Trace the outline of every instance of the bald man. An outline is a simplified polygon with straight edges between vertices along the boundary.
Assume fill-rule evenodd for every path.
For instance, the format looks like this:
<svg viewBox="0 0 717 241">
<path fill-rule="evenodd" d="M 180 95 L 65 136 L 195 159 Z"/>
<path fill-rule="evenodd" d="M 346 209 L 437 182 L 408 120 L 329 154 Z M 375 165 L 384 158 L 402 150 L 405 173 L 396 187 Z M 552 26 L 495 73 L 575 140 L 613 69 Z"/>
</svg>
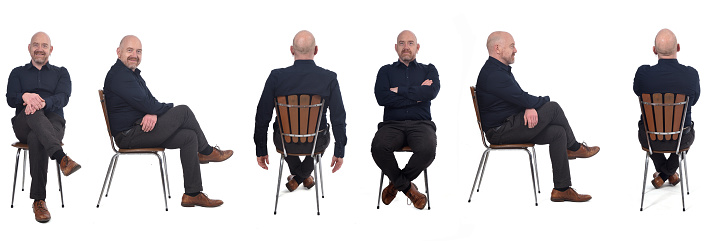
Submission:
<svg viewBox="0 0 717 241">
<path fill-rule="evenodd" d="M 405 29 L 398 35 L 395 49 L 399 57 L 398 61 L 381 67 L 377 75 L 374 92 L 378 104 L 384 107 L 383 122 L 379 123 L 371 145 L 372 156 L 377 165 L 389 179 L 390 183 L 382 192 L 381 198 L 384 205 L 389 205 L 400 190 L 412 201 L 414 208 L 423 209 L 426 204 L 426 196 L 417 190 L 416 186 L 412 182 L 422 172 L 429 167 L 435 158 L 437 141 L 436 134 L 436 125 L 432 120 L 430 108 L 431 102 L 437 95 L 440 89 L 439 75 L 434 65 L 430 64 L 426 65 L 416 62 L 416 56 L 420 46 L 414 33 Z M 414 151 L 404 169 L 399 168 L 394 152 L 401 149 L 407 145 Z"/>
<path fill-rule="evenodd" d="M 20 142 L 28 144 L 30 159 L 30 172 L 32 180 L 29 198 L 34 199 L 33 206 L 36 222 L 48 222 L 51 217 L 45 202 L 48 165 L 48 156 L 56 161 L 64 175 L 68 176 L 82 167 L 65 154 L 62 147 L 62 141 L 65 131 L 65 123 L 63 107 L 67 105 L 71 92 L 71 81 L 68 71 L 63 67 L 59 67 L 49 64 L 49 58 L 53 50 L 49 36 L 43 32 L 38 32 L 32 36 L 28 49 L 31 57 L 30 63 L 13 69 L 9 77 L 6 96 L 8 105 L 15 109 L 15 115 L 12 119 L 13 131 Z"/>
<path fill-rule="evenodd" d="M 690 97 L 685 121 L 685 129 L 680 145 L 681 149 L 690 147 L 694 140 L 695 134 L 691 113 L 692 106 L 695 105 L 700 95 L 700 88 L 698 72 L 694 68 L 680 64 L 677 60 L 677 53 L 681 50 L 674 33 L 668 29 L 662 29 L 657 34 L 652 51 L 658 58 L 658 62 L 655 66 L 644 65 L 640 66 L 635 75 L 633 87 L 634 93 L 639 96 L 644 93 L 650 94 L 657 93 L 669 93 L 684 94 Z M 679 166 L 678 156 L 673 153 L 667 158 L 662 154 L 655 153 L 650 156 L 653 161 L 656 171 L 653 175 L 652 185 L 656 188 L 660 188 L 666 180 L 673 186 L 679 183 L 680 178 L 676 171 Z M 653 151 L 674 151 L 677 147 L 677 140 L 669 141 L 652 141 L 651 146 Z M 648 148 L 644 125 L 641 119 L 638 123 L 638 139 L 643 147 Z"/>
<path fill-rule="evenodd" d="M 220 162 L 232 157 L 233 151 L 229 150 L 224 151 L 210 146 L 204 134 L 191 109 L 184 105 L 175 106 L 171 103 L 160 102 L 152 95 L 140 73 L 138 67 L 142 59 L 142 43 L 136 36 L 128 35 L 121 40 L 120 45 L 116 50 L 118 58 L 107 74 L 104 85 L 104 91 L 111 131 L 115 141 L 120 148 L 143 148 L 162 147 L 170 149 L 180 148 L 180 158 L 183 170 L 185 191 L 180 204 L 185 207 L 201 206 L 206 207 L 214 207 L 222 205 L 224 201 L 209 199 L 203 192 L 202 180 L 199 163 Z"/>
<path fill-rule="evenodd" d="M 517 50 L 512 35 L 506 32 L 498 31 L 490 34 L 486 45 L 490 56 L 482 68 L 477 79 L 476 88 L 476 94 L 483 128 L 487 138 L 491 144 L 511 144 L 524 143 L 549 144 L 549 151 L 552 164 L 554 188 L 551 193 L 551 201 L 558 202 L 566 201 L 581 202 L 590 200 L 592 196 L 579 194 L 572 187 L 568 159 L 593 157 L 600 150 L 598 146 L 590 147 L 585 144 L 577 142 L 569 123 L 561 107 L 555 102 L 551 102 L 549 96 L 533 96 L 522 90 L 512 73 L 510 65 L 514 63 Z"/>
<path fill-rule="evenodd" d="M 328 147 L 330 140 L 326 115 L 328 109 L 330 113 L 332 128 L 335 137 L 334 152 L 331 164 L 333 168 L 332 172 L 338 171 L 343 163 L 345 146 L 347 141 L 345 125 L 346 115 L 336 73 L 317 66 L 313 60 L 318 51 L 313 34 L 303 29 L 295 35 L 290 50 L 295 60 L 292 66 L 272 70 L 267 80 L 258 104 L 256 113 L 254 139 L 258 165 L 263 169 L 268 170 L 269 159 L 267 149 L 267 132 L 274 108 L 274 97 L 301 94 L 320 95 L 325 102 L 325 109 L 321 118 L 320 131 L 319 136 L 316 141 L 316 152 L 322 152 Z M 285 159 L 289 167 L 291 175 L 287 177 L 286 187 L 290 191 L 296 190 L 301 183 L 308 190 L 313 187 L 315 182 L 311 174 L 314 169 L 314 159 L 307 155 L 302 162 L 298 156 L 289 156 Z M 311 153 L 313 145 L 291 143 L 285 147 L 288 153 Z M 277 120 L 273 126 L 274 130 L 273 141 L 277 150 L 284 150 Z"/>
</svg>

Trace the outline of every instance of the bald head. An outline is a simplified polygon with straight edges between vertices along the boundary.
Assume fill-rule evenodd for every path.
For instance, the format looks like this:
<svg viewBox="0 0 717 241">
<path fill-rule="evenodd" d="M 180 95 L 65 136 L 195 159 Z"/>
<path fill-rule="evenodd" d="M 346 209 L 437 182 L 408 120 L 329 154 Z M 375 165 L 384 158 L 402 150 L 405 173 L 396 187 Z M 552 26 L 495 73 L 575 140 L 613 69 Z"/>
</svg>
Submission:
<svg viewBox="0 0 717 241">
<path fill-rule="evenodd" d="M 509 65 L 514 63 L 514 56 L 517 51 L 515 47 L 515 42 L 511 34 L 503 31 L 495 31 L 489 35 L 486 45 L 488 51 L 490 56 L 498 60 L 504 64 Z"/>
<path fill-rule="evenodd" d="M 49 61 L 49 57 L 53 51 L 53 47 L 51 44 L 50 36 L 43 32 L 38 32 L 33 35 L 29 44 L 28 45 L 28 50 L 31 56 L 32 61 L 31 61 L 33 65 L 39 69 Z"/>
<path fill-rule="evenodd" d="M 291 49 L 292 54 L 295 56 L 295 59 L 313 59 L 314 55 L 317 53 L 317 49 L 314 37 L 312 33 L 306 30 L 302 30 L 295 35 Z"/>
<path fill-rule="evenodd" d="M 142 46 L 141 42 L 138 37 L 132 35 L 128 35 L 123 37 L 117 50 L 118 59 L 127 67 L 133 71 L 137 68 L 141 61 L 142 55 Z"/>
<path fill-rule="evenodd" d="M 420 48 L 420 44 L 418 44 L 416 35 L 412 31 L 404 30 L 399 34 L 397 38 L 397 42 L 395 46 L 396 51 L 399 56 L 399 61 L 408 66 L 410 62 L 415 61 L 417 53 Z"/>
<path fill-rule="evenodd" d="M 676 54 L 679 50 L 679 45 L 677 42 L 676 36 L 671 30 L 667 29 L 660 30 L 655 38 L 655 44 L 653 50 L 654 53 L 658 55 L 658 58 L 676 58 Z"/>
</svg>

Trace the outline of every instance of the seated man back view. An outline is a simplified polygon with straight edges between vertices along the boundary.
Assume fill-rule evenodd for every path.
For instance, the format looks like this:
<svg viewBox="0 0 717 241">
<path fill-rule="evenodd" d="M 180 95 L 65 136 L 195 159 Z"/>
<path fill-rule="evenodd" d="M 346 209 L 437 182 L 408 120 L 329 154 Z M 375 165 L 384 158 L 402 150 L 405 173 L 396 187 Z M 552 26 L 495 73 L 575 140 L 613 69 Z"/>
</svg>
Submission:
<svg viewBox="0 0 717 241">
<path fill-rule="evenodd" d="M 123 38 L 117 50 L 118 59 L 108 72 L 104 84 L 104 90 L 109 120 L 112 134 L 118 147 L 123 148 L 141 148 L 162 147 L 170 149 L 180 148 L 180 158 L 183 170 L 185 192 L 181 201 L 181 205 L 187 207 L 199 206 L 214 207 L 221 205 L 223 201 L 210 199 L 202 192 L 203 188 L 200 167 L 199 163 L 220 162 L 232 157 L 233 151 L 229 150 L 224 151 L 210 146 L 192 110 L 187 106 L 183 105 L 175 106 L 171 103 L 163 103 L 158 101 L 149 90 L 137 67 L 142 61 L 142 44 L 136 36 L 128 35 Z"/>
<path fill-rule="evenodd" d="M 679 63 L 676 56 L 680 49 L 675 34 L 668 29 L 661 29 L 656 36 L 653 51 L 658 57 L 658 62 L 655 66 L 644 65 L 639 67 L 635 75 L 633 89 L 636 95 L 662 93 L 684 94 L 690 97 L 684 124 L 685 128 L 680 145 L 680 149 L 689 148 L 694 141 L 695 133 L 691 116 L 691 108 L 698 101 L 700 94 L 700 88 L 698 72 L 693 68 Z M 680 182 L 680 178 L 676 171 L 679 166 L 679 160 L 677 154 L 671 153 L 668 159 L 662 153 L 654 153 L 650 156 L 657 172 L 653 174 L 652 186 L 659 189 L 667 181 L 674 186 Z M 652 151 L 674 151 L 677 147 L 677 140 L 668 141 L 651 141 Z M 644 125 L 642 119 L 638 123 L 638 139 L 643 147 L 648 148 Z"/>
<path fill-rule="evenodd" d="M 290 50 L 295 59 L 294 65 L 284 68 L 273 70 L 267 80 L 258 104 L 255 119 L 255 128 L 254 139 L 258 165 L 267 171 L 269 162 L 267 147 L 267 132 L 274 108 L 274 97 L 301 94 L 320 95 L 325 102 L 325 109 L 321 118 L 320 130 L 316 145 L 316 152 L 322 152 L 327 148 L 330 142 L 326 112 L 330 111 L 332 128 L 335 138 L 334 153 L 331 164 L 333 168 L 332 172 L 338 171 L 342 165 L 345 147 L 347 141 L 345 125 L 346 115 L 336 73 L 317 66 L 313 60 L 318 51 L 313 34 L 308 31 L 304 30 L 297 33 L 294 38 Z M 298 156 L 287 156 L 285 159 L 289 167 L 291 174 L 287 179 L 286 187 L 290 191 L 294 191 L 302 182 L 305 188 L 312 188 L 316 182 L 311 175 L 314 168 L 314 159 L 310 156 L 306 156 L 302 162 Z M 300 153 L 304 154 L 311 153 L 314 145 L 308 143 L 289 143 L 286 147 L 287 153 Z M 273 143 L 278 150 L 283 150 L 278 121 L 277 119 L 274 123 Z"/>
<path fill-rule="evenodd" d="M 565 201 L 582 202 L 590 200 L 592 196 L 579 194 L 572 187 L 568 159 L 591 157 L 599 151 L 599 147 L 589 147 L 585 144 L 577 142 L 569 123 L 561 107 L 555 102 L 550 102 L 549 96 L 533 96 L 522 90 L 512 73 L 509 65 L 514 63 L 514 58 L 517 51 L 512 35 L 506 32 L 497 31 L 490 34 L 487 41 L 489 57 L 479 73 L 476 85 L 476 93 L 482 124 L 489 142 L 493 144 L 509 144 L 522 143 L 549 144 L 549 151 L 552 164 L 554 189 L 551 194 L 551 201 L 560 202 Z"/>
</svg>

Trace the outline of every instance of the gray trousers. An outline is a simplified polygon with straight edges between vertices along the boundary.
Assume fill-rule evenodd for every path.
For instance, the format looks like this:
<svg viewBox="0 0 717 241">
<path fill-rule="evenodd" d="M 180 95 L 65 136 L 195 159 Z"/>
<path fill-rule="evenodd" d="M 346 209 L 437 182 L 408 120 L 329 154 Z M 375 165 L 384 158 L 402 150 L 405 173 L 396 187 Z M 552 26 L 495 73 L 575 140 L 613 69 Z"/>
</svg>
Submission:
<svg viewBox="0 0 717 241">
<path fill-rule="evenodd" d="M 136 125 L 127 131 L 120 133 L 115 136 L 115 140 L 120 148 L 143 148 L 162 147 L 170 149 L 180 149 L 180 158 L 183 170 L 185 193 L 193 193 L 203 191 L 200 167 L 197 154 L 199 150 L 203 150 L 209 146 L 199 124 L 190 108 L 184 105 L 180 105 L 172 108 L 162 115 L 157 117 L 157 122 L 153 130 L 149 132 L 142 131 L 140 123 L 141 119 L 136 122 Z"/>
<path fill-rule="evenodd" d="M 59 115 L 52 112 L 46 112 L 43 110 L 38 110 L 34 114 L 26 115 L 23 110 L 11 119 L 14 132 L 20 142 L 28 144 L 30 164 L 30 173 L 32 178 L 30 192 L 30 199 L 45 199 L 49 156 L 62 149 L 61 144 L 65 131 L 65 119 Z"/>
<path fill-rule="evenodd" d="M 572 186 L 568 159 L 567 156 L 567 148 L 577 142 L 566 116 L 557 102 L 549 102 L 536 109 L 538 116 L 538 123 L 533 129 L 524 124 L 524 110 L 507 118 L 501 126 L 487 130 L 486 135 L 490 143 L 495 144 L 515 144 L 522 143 L 549 144 L 549 149 L 552 165 L 554 188 L 561 188 Z"/>
</svg>

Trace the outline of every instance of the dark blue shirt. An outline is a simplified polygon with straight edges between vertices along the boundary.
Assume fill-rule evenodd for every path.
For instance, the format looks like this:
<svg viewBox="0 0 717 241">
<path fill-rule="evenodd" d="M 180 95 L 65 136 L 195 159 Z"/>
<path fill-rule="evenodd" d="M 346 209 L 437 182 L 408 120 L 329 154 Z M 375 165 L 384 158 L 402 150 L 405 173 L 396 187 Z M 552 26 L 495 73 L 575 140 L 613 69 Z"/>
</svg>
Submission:
<svg viewBox="0 0 717 241">
<path fill-rule="evenodd" d="M 63 107 L 67 106 L 71 92 L 71 81 L 68 71 L 63 67 L 58 67 L 47 63 L 39 70 L 30 63 L 14 68 L 9 76 L 6 96 L 8 105 L 16 109 L 15 116 L 25 108 L 22 96 L 25 93 L 35 93 L 45 100 L 45 105 L 44 110 L 58 114 L 64 118 Z"/>
<path fill-rule="evenodd" d="M 680 64 L 676 59 L 659 59 L 657 64 L 653 66 L 645 65 L 639 67 L 635 75 L 633 86 L 634 93 L 639 96 L 643 93 L 653 94 L 654 93 L 667 93 L 684 94 L 689 96 L 689 105 L 687 111 L 685 122 L 685 126 L 689 126 L 692 122 L 691 117 L 691 107 L 695 105 L 700 95 L 700 88 L 698 72 L 694 68 Z"/>
<path fill-rule="evenodd" d="M 408 66 L 398 61 L 391 64 L 382 66 L 378 72 L 374 91 L 376 99 L 379 105 L 384 107 L 383 121 L 387 121 L 394 120 L 398 121 L 409 120 L 432 120 L 430 109 L 431 102 L 437 95 L 440 89 L 440 82 L 438 73 L 434 65 L 430 64 L 427 65 L 419 63 L 415 60 L 410 62 Z M 432 85 L 426 86 L 421 85 L 427 78 L 433 81 Z M 393 93 L 390 88 L 398 87 L 398 93 Z"/>
<path fill-rule="evenodd" d="M 476 85 L 476 94 L 480 111 L 481 121 L 484 129 L 488 129 L 500 126 L 508 117 L 529 109 L 535 109 L 550 101 L 549 96 L 533 96 L 522 90 L 511 71 L 511 67 L 490 56 L 479 73 Z"/>
<path fill-rule="evenodd" d="M 294 65 L 284 68 L 272 70 L 267 80 L 258 104 L 255 120 L 255 125 L 254 140 L 256 147 L 256 154 L 258 157 L 267 155 L 267 132 L 274 110 L 274 98 L 278 96 L 284 96 L 298 94 L 320 95 L 325 102 L 326 107 L 323 113 L 321 120 L 320 129 L 326 129 L 327 125 L 326 112 L 330 111 L 331 120 L 333 133 L 335 141 L 334 150 L 334 156 L 343 158 L 345 147 L 347 141 L 346 132 L 346 113 L 344 107 L 337 77 L 335 73 L 317 66 L 313 60 L 295 60 Z"/>
<path fill-rule="evenodd" d="M 130 129 L 139 120 L 147 114 L 161 115 L 173 107 L 173 103 L 162 103 L 156 100 L 148 88 L 138 69 L 132 70 L 126 67 L 118 58 L 116 62 L 107 73 L 104 85 L 104 91 L 108 115 L 113 137 L 123 131 Z"/>
</svg>

